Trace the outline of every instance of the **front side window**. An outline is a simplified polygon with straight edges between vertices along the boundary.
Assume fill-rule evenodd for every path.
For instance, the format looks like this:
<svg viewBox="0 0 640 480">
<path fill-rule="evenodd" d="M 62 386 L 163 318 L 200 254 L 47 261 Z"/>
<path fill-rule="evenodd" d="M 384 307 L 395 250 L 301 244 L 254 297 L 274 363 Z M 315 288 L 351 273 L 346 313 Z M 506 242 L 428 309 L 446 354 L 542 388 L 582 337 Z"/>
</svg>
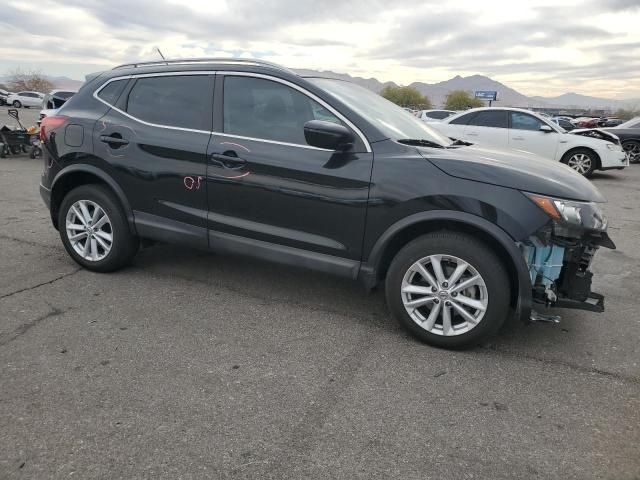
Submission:
<svg viewBox="0 0 640 480">
<path fill-rule="evenodd" d="M 210 130 L 212 115 L 212 85 L 211 78 L 207 75 L 178 75 L 174 76 L 143 77 L 137 79 L 128 96 L 126 108 L 127 113 L 138 119 L 157 125 L 200 130 Z"/>
<path fill-rule="evenodd" d="M 307 145 L 304 135 L 304 123 L 313 120 L 321 120 L 341 124 L 340 120 L 326 108 L 302 93 L 286 85 L 266 79 L 240 76 L 226 76 L 224 83 L 224 133 L 241 136 L 301 145 Z"/>
<path fill-rule="evenodd" d="M 530 115 L 524 113 L 518 112 L 511 112 L 511 128 L 521 130 L 531 130 L 535 131 L 539 130 L 543 123 L 543 122 L 536 118 Z"/>
<path fill-rule="evenodd" d="M 473 117 L 469 123 L 469 125 L 486 127 L 499 128 L 507 128 L 507 112 L 500 110 L 489 110 L 485 111 L 480 111 Z"/>
</svg>

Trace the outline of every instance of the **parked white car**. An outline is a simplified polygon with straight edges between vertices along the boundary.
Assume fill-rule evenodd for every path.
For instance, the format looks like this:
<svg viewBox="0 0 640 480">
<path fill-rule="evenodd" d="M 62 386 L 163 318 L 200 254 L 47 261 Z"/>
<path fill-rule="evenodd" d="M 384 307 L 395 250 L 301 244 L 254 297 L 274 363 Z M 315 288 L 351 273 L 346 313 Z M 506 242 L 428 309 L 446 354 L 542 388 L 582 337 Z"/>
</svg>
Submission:
<svg viewBox="0 0 640 480">
<path fill-rule="evenodd" d="M 416 116 L 420 119 L 424 121 L 442 120 L 450 116 L 455 114 L 456 112 L 451 110 L 435 109 L 429 110 L 421 110 L 416 113 Z"/>
<path fill-rule="evenodd" d="M 32 91 L 22 91 L 20 92 L 14 93 L 8 96 L 6 102 L 9 105 L 11 105 L 16 108 L 27 107 L 41 107 L 43 103 L 44 95 L 43 93 Z"/>
<path fill-rule="evenodd" d="M 578 130 L 568 133 L 558 125 L 546 118 L 528 110 L 499 107 L 484 107 L 465 111 L 442 120 L 434 122 L 430 125 L 449 137 L 488 146 L 513 149 L 532 153 L 545 158 L 563 162 L 584 176 L 589 176 L 596 170 L 622 169 L 628 165 L 628 160 L 622 148 L 619 138 L 609 132 L 597 129 L 598 135 L 593 134 L 593 130 Z"/>
</svg>

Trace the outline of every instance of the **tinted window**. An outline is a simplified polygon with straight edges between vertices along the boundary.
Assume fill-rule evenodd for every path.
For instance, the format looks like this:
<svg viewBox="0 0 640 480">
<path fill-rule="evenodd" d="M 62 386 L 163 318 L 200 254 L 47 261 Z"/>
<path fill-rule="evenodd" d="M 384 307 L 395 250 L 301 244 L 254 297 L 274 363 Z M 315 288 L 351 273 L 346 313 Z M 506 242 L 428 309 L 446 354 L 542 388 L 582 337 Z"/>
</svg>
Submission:
<svg viewBox="0 0 640 480">
<path fill-rule="evenodd" d="M 446 118 L 451 115 L 449 112 L 443 111 L 439 111 L 435 112 L 431 112 L 427 113 L 427 117 L 438 119 L 442 119 Z"/>
<path fill-rule="evenodd" d="M 108 84 L 98 93 L 98 97 L 110 104 L 115 105 L 119 97 L 127 83 L 129 79 L 125 79 L 121 80 L 116 80 Z"/>
<path fill-rule="evenodd" d="M 129 93 L 126 110 L 131 115 L 139 119 L 153 124 L 176 127 L 203 130 L 210 130 L 212 115 L 212 85 L 211 78 L 207 75 L 184 75 L 182 76 L 168 76 L 139 78 Z"/>
<path fill-rule="evenodd" d="M 507 114 L 505 111 L 495 110 L 489 110 L 487 111 L 481 111 L 476 114 L 471 120 L 468 124 L 478 126 L 500 128 L 507 128 Z"/>
<path fill-rule="evenodd" d="M 450 122 L 452 124 L 466 125 L 474 118 L 477 113 L 478 112 L 473 112 L 459 117 Z"/>
<path fill-rule="evenodd" d="M 538 119 L 530 115 L 524 113 L 516 112 L 511 112 L 511 129 L 528 130 L 539 130 L 543 123 Z"/>
<path fill-rule="evenodd" d="M 311 120 L 322 120 L 337 123 L 342 123 L 329 110 L 295 89 L 274 81 L 250 77 L 230 76 L 225 78 L 224 85 L 224 133 L 248 137 L 305 145 L 304 130 L 304 124 Z"/>
</svg>

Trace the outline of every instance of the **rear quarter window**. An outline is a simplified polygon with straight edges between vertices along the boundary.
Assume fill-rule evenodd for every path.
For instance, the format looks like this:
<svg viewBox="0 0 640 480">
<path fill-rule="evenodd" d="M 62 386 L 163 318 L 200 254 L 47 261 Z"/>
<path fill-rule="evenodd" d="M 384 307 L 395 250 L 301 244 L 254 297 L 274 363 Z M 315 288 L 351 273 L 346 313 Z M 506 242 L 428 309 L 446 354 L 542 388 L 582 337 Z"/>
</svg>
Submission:
<svg viewBox="0 0 640 480">
<path fill-rule="evenodd" d="M 125 87 L 129 79 L 123 79 L 121 80 L 116 80 L 109 83 L 105 86 L 98 93 L 98 97 L 105 101 L 107 103 L 111 105 L 115 105 L 118 99 Z"/>
</svg>

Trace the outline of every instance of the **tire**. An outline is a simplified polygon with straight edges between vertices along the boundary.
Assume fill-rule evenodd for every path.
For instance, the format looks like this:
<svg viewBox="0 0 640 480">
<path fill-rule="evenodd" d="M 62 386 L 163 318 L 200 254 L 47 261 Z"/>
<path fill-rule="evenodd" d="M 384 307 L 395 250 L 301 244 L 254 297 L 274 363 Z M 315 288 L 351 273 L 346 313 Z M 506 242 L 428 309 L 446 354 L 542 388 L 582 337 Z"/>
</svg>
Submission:
<svg viewBox="0 0 640 480">
<path fill-rule="evenodd" d="M 58 224 L 60 236 L 64 246 L 70 256 L 80 265 L 89 270 L 100 272 L 109 272 L 117 270 L 129 264 L 137 252 L 139 245 L 139 241 L 137 237 L 131 234 L 126 217 L 116 197 L 108 190 L 100 185 L 90 184 L 77 187 L 68 193 L 64 198 L 61 204 L 58 217 Z M 89 231 L 92 235 L 92 240 L 86 250 L 82 247 L 88 243 L 87 230 L 82 228 L 85 219 L 95 213 L 96 208 L 100 208 L 107 218 L 100 227 Z M 84 232 L 84 237 L 74 241 L 70 237 L 71 232 L 81 236 Z M 100 224 L 102 216 L 96 216 L 94 225 Z M 108 251 L 103 245 L 109 246 Z M 86 216 L 82 206 L 86 209 Z M 111 242 L 107 239 L 111 236 Z M 75 212 L 80 214 L 81 219 Z"/>
<path fill-rule="evenodd" d="M 598 167 L 599 163 L 599 158 L 595 152 L 586 148 L 579 148 L 568 151 L 562 158 L 562 163 L 564 163 L 578 173 L 589 178 Z"/>
<path fill-rule="evenodd" d="M 468 235 L 456 232 L 442 231 L 422 236 L 410 242 L 397 253 L 390 266 L 385 285 L 387 304 L 392 314 L 407 331 L 417 338 L 433 346 L 453 349 L 468 348 L 478 345 L 498 331 L 508 317 L 511 286 L 506 269 L 502 262 L 488 246 Z M 443 274 L 440 279 L 452 280 L 457 265 L 470 267 L 463 271 L 459 279 L 452 285 L 439 283 L 433 259 L 439 259 Z M 433 284 L 420 273 L 417 262 L 423 266 L 440 287 L 433 293 Z M 456 288 L 476 275 L 480 276 L 480 282 L 456 292 Z M 429 297 L 434 298 L 413 309 L 404 306 L 406 301 L 424 301 Z M 420 293 L 407 293 L 403 290 L 411 287 L 423 288 Z M 451 328 L 445 328 L 445 310 L 449 311 Z M 460 313 L 461 308 L 474 320 L 470 322 Z M 438 307 L 435 319 L 430 314 Z M 470 299 L 475 302 L 473 307 L 468 305 Z"/>
<path fill-rule="evenodd" d="M 22 106 L 21 102 L 17 100 L 15 100 L 15 102 L 14 100 L 12 104 L 13 106 L 13 107 L 17 108 L 21 108 Z"/>
<path fill-rule="evenodd" d="M 21 146 L 17 145 L 15 145 L 10 147 L 10 150 L 12 154 L 17 155 L 21 153 L 22 151 L 22 150 Z"/>
<path fill-rule="evenodd" d="M 629 163 L 640 163 L 640 141 L 631 140 L 630 141 L 626 141 L 621 144 L 624 150 L 629 156 Z"/>
</svg>

